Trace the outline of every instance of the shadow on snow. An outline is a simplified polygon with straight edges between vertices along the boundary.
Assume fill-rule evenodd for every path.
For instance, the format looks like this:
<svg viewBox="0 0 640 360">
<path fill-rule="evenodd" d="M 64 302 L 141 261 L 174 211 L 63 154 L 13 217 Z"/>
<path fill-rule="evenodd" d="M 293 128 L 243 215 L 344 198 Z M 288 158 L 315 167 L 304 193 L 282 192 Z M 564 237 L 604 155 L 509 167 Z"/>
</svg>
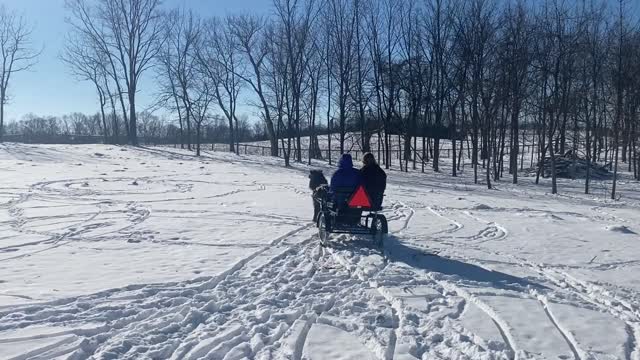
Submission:
<svg viewBox="0 0 640 360">
<path fill-rule="evenodd" d="M 412 268 L 443 275 L 449 277 L 448 281 L 462 282 L 464 287 L 484 287 L 521 292 L 527 289 L 545 290 L 549 288 L 528 278 L 520 277 L 497 271 L 487 269 L 480 266 L 454 259 L 440 256 L 427 250 L 409 246 L 393 235 L 389 235 L 384 243 L 384 255 L 388 262 L 403 263 Z M 332 243 L 332 247 L 337 250 L 353 251 L 354 255 L 366 256 L 374 252 L 380 252 L 370 239 L 359 238 L 344 242 L 340 241 Z"/>
</svg>

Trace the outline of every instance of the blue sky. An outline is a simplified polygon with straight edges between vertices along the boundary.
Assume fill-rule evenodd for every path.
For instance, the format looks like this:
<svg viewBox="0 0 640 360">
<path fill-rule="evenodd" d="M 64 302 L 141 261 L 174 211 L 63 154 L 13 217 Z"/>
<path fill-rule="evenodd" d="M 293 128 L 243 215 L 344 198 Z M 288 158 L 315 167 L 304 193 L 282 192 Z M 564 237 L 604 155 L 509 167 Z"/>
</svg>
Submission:
<svg viewBox="0 0 640 360">
<path fill-rule="evenodd" d="M 31 71 L 15 74 L 10 84 L 9 94 L 11 98 L 5 109 L 7 121 L 18 120 L 28 113 L 57 116 L 73 112 L 95 113 L 99 110 L 95 90 L 90 83 L 77 81 L 70 75 L 69 70 L 58 58 L 63 47 L 68 26 L 65 22 L 66 11 L 65 0 L 0 0 L 4 4 L 10 9 L 20 11 L 34 26 L 33 42 L 36 47 L 44 47 L 39 62 Z M 249 12 L 256 13 L 270 13 L 272 0 L 164 0 L 164 7 L 171 8 L 182 6 L 193 9 L 202 16 L 210 16 Z M 156 90 L 149 72 L 140 87 L 138 109 L 143 109 L 152 103 L 154 94 Z M 640 7 L 640 0 L 627 0 L 629 11 L 637 17 Z M 616 0 L 607 0 L 610 7 L 615 6 Z M 253 112 L 252 109 L 244 107 L 245 112 Z"/>
<path fill-rule="evenodd" d="M 97 95 L 92 85 L 87 82 L 78 82 L 71 76 L 67 67 L 58 58 L 63 47 L 68 26 L 65 22 L 66 11 L 65 0 L 0 0 L 4 4 L 10 9 L 23 14 L 28 21 L 34 25 L 33 41 L 35 46 L 44 48 L 37 65 L 31 71 L 14 74 L 9 87 L 10 101 L 5 108 L 6 119 L 10 121 L 20 119 L 29 112 L 41 115 L 53 115 L 57 116 L 77 111 L 87 113 L 94 113 L 98 111 Z M 224 15 L 228 13 L 259 12 L 266 13 L 270 11 L 271 0 L 164 0 L 164 7 L 178 7 L 182 5 L 195 10 L 202 16 Z M 142 109 L 151 103 L 155 89 L 153 82 L 147 78 L 140 90 L 138 108 Z"/>
</svg>

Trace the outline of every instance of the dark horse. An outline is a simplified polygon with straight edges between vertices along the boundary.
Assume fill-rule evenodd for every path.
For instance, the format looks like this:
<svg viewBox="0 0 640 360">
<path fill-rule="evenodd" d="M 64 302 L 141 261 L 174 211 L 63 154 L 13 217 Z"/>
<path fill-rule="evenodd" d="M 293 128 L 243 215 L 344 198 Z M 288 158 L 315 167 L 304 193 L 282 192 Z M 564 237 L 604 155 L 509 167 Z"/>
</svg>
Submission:
<svg viewBox="0 0 640 360">
<path fill-rule="evenodd" d="M 309 187 L 312 192 L 312 199 L 314 208 L 313 221 L 317 223 L 317 218 L 320 211 L 320 205 L 319 200 L 325 199 L 327 195 L 328 191 L 328 182 L 323 174 L 322 170 L 310 170 L 309 179 Z"/>
</svg>

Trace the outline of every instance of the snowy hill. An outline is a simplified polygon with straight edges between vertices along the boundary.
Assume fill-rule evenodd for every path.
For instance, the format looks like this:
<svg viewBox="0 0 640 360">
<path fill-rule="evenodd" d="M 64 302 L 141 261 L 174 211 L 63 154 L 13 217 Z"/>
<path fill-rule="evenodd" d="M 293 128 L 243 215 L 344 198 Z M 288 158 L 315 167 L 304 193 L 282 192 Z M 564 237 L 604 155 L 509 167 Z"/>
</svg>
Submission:
<svg viewBox="0 0 640 360">
<path fill-rule="evenodd" d="M 391 233 L 382 250 L 372 246 L 366 238 L 335 237 L 333 247 L 320 248 L 312 217 L 305 165 L 284 170 L 279 159 L 206 152 L 201 159 L 186 151 L 166 148 L 0 144 L 0 359 L 13 359 L 561 359 L 638 359 L 640 355 L 640 259 L 640 185 L 624 179 L 620 183 L 621 201 L 609 202 L 603 184 L 594 183 L 595 195 L 581 195 L 581 182 L 561 180 L 562 196 L 547 195 L 548 185 L 534 186 L 528 178 L 519 187 L 497 182 L 497 190 L 488 190 L 464 177 L 454 179 L 447 175 L 391 172 L 385 205 Z"/>
</svg>

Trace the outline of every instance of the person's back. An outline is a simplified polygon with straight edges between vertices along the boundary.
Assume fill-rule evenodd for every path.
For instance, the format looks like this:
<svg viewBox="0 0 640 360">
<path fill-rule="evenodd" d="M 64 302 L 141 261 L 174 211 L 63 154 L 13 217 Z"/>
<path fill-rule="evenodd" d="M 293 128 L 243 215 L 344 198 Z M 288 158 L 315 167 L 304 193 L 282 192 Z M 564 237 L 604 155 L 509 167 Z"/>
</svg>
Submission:
<svg viewBox="0 0 640 360">
<path fill-rule="evenodd" d="M 361 182 L 361 176 L 359 171 L 353 167 L 352 158 L 350 154 L 343 154 L 339 162 L 338 169 L 334 173 L 331 179 L 330 186 L 331 191 L 334 193 L 344 189 L 352 189 L 353 192 Z"/>
<path fill-rule="evenodd" d="M 363 158 L 363 166 L 360 170 L 363 184 L 372 202 L 373 208 L 377 209 L 381 208 L 384 194 L 386 187 L 386 174 L 376 162 L 373 154 L 367 153 Z"/>
<path fill-rule="evenodd" d="M 333 198 L 340 213 L 340 222 L 354 224 L 354 225 L 360 222 L 361 211 L 357 209 L 351 209 L 346 205 L 346 201 L 353 193 L 361 183 L 361 176 L 360 171 L 354 168 L 351 155 L 349 154 L 343 154 L 339 162 L 339 167 L 333 175 L 330 182 L 330 190 Z"/>
</svg>

